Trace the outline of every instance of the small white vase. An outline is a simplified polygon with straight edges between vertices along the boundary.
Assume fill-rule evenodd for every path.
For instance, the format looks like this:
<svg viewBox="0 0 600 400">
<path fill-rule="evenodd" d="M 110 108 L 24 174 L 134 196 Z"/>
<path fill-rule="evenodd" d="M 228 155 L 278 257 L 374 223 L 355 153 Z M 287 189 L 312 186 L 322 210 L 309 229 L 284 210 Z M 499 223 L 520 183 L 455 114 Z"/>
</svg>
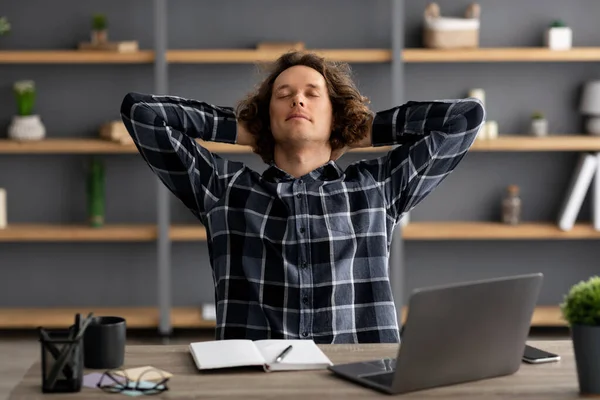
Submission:
<svg viewBox="0 0 600 400">
<path fill-rule="evenodd" d="M 548 133 L 548 123 L 546 119 L 532 119 L 531 122 L 531 130 L 530 128 L 531 133 L 535 136 L 546 136 Z"/>
<path fill-rule="evenodd" d="M 8 138 L 15 140 L 40 140 L 44 138 L 46 134 L 45 126 L 43 124 L 39 115 L 32 115 L 28 116 L 13 116 L 12 120 L 8 128 Z"/>
<path fill-rule="evenodd" d="M 547 30 L 545 36 L 545 44 L 549 49 L 554 50 L 566 50 L 571 49 L 572 45 L 572 39 L 573 35 L 571 27 L 553 27 L 548 29 Z"/>
</svg>

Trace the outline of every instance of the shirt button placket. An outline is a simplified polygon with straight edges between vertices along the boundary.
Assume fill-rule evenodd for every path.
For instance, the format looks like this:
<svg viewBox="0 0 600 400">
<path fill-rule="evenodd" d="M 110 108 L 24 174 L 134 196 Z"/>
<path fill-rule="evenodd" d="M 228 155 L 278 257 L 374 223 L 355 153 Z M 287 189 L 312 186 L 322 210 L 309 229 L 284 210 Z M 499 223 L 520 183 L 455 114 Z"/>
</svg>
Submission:
<svg viewBox="0 0 600 400">
<path fill-rule="evenodd" d="M 311 321 L 312 317 L 310 313 L 306 313 L 303 309 L 309 307 L 311 295 L 310 291 L 311 279 L 307 261 L 306 262 L 308 253 L 307 248 L 308 244 L 304 242 L 298 247 L 300 263 L 299 279 L 300 293 L 299 291 L 300 301 L 300 333 L 303 338 L 307 338 L 311 329 Z M 303 194 L 303 181 L 299 179 L 296 185 L 296 211 L 299 236 L 299 240 L 303 240 L 306 236 L 307 226 L 308 222 L 304 216 L 307 215 L 306 202 L 302 202 Z"/>
</svg>

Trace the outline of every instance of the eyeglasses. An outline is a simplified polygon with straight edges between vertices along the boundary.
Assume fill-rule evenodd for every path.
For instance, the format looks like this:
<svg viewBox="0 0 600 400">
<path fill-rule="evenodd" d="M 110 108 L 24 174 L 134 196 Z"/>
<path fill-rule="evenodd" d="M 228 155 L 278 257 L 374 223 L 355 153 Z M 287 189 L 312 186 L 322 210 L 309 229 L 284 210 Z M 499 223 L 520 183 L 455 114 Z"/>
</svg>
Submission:
<svg viewBox="0 0 600 400">
<path fill-rule="evenodd" d="M 166 377 L 160 370 L 154 369 L 149 369 L 145 371 L 135 380 L 130 379 L 125 371 L 121 369 L 117 369 L 104 372 L 97 384 L 97 387 L 108 393 L 137 392 L 147 395 L 158 394 L 168 390 L 166 383 L 169 381 L 169 377 Z M 156 382 L 151 382 L 143 379 L 143 376 L 148 373 L 159 374 L 162 377 Z"/>
</svg>

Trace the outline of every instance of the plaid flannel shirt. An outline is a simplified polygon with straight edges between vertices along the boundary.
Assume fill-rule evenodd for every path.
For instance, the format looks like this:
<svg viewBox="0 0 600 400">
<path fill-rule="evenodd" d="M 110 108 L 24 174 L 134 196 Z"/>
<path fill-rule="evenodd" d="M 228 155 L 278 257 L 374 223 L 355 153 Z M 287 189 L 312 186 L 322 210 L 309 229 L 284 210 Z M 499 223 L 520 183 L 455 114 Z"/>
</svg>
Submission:
<svg viewBox="0 0 600 400">
<path fill-rule="evenodd" d="M 375 114 L 372 127 L 372 146 L 399 145 L 380 157 L 354 162 L 343 171 L 334 160 L 297 179 L 271 164 L 262 174 L 248 168 L 244 163 L 231 161 L 209 151 L 195 140 L 235 143 L 238 134 L 234 109 L 174 96 L 127 93 L 121 105 L 122 118 L 142 157 L 165 185 L 205 225 L 213 278 L 217 317 L 215 337 L 221 339 L 307 338 L 319 343 L 399 342 L 399 334 L 395 305 L 389 280 L 388 260 L 393 230 L 403 214 L 412 209 L 450 174 L 468 151 L 485 119 L 485 110 L 477 99 L 442 100 L 427 102 L 413 101 Z"/>
</svg>

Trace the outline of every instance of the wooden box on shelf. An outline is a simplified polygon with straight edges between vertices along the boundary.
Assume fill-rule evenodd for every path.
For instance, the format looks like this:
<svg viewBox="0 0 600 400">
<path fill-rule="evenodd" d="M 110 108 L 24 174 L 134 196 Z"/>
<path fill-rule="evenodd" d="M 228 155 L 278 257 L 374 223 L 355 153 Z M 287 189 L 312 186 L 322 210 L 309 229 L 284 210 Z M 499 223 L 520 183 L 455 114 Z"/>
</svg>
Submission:
<svg viewBox="0 0 600 400">
<path fill-rule="evenodd" d="M 104 139 L 119 143 L 123 145 L 129 145 L 133 144 L 133 141 L 123 122 L 121 121 L 110 121 L 103 124 L 100 128 L 99 132 L 99 136 Z"/>
<path fill-rule="evenodd" d="M 119 41 L 115 42 L 101 42 L 97 43 L 87 42 L 83 42 L 79 43 L 78 49 L 85 51 L 108 51 L 124 53 L 137 52 L 139 49 L 139 45 L 137 41 Z"/>
</svg>

